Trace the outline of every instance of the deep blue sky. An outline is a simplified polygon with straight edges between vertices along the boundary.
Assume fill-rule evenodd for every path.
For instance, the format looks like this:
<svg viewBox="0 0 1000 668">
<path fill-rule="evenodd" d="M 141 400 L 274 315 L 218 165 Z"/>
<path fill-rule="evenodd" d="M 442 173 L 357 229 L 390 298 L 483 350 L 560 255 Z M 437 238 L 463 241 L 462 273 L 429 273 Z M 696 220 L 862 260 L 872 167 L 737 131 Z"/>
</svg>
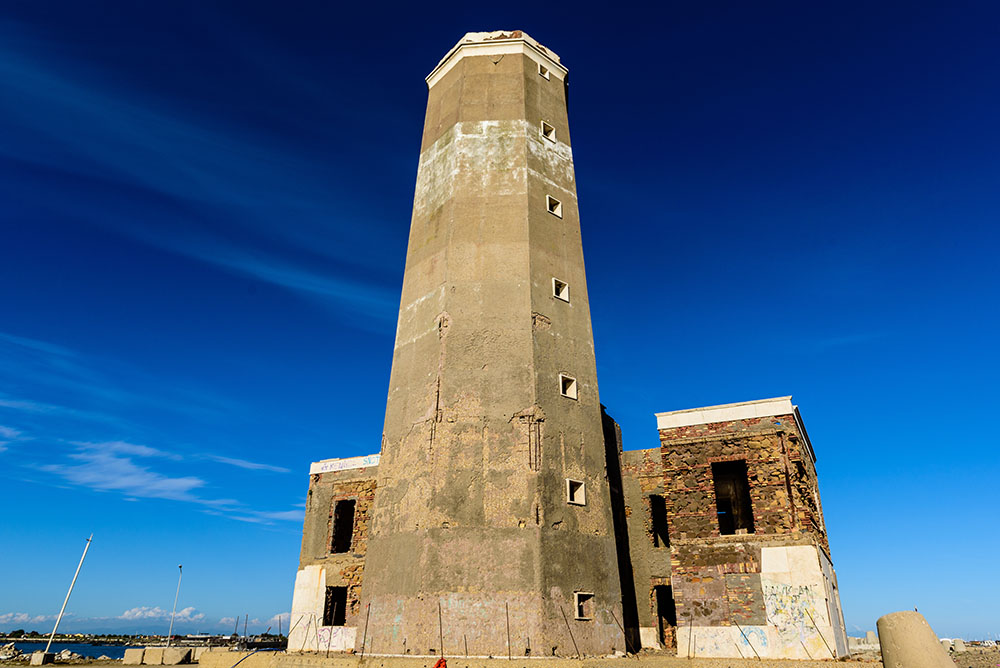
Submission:
<svg viewBox="0 0 1000 668">
<path fill-rule="evenodd" d="M 426 92 L 423 78 L 465 31 L 521 28 L 557 52 L 571 71 L 570 113 L 602 400 L 621 424 L 629 450 L 656 446 L 654 412 L 793 394 L 816 446 L 823 502 L 849 631 L 872 629 L 879 614 L 917 606 L 941 635 L 983 636 L 1000 632 L 997 523 L 998 279 L 1000 6 L 993 2 L 667 3 L 654 7 L 537 3 L 103 3 L 5 2 L 0 19 L 0 555 L 0 628 L 49 628 L 89 532 L 95 540 L 71 604 L 65 630 L 141 629 L 165 634 L 178 563 L 185 564 L 182 631 L 233 629 L 229 618 L 248 613 L 259 632 L 290 607 L 309 461 L 378 451 Z"/>
</svg>

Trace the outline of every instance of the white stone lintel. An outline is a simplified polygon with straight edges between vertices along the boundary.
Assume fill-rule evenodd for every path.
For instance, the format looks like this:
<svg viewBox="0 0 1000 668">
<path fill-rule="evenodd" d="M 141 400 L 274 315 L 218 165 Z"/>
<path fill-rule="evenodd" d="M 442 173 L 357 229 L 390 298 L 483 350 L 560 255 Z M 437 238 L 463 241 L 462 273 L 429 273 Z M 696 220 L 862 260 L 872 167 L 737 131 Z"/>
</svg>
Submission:
<svg viewBox="0 0 1000 668">
<path fill-rule="evenodd" d="M 348 458 L 337 458 L 322 460 L 317 462 L 313 462 L 310 467 L 310 475 L 354 469 L 378 466 L 380 459 L 380 454 L 374 454 L 370 455 Z"/>
</svg>

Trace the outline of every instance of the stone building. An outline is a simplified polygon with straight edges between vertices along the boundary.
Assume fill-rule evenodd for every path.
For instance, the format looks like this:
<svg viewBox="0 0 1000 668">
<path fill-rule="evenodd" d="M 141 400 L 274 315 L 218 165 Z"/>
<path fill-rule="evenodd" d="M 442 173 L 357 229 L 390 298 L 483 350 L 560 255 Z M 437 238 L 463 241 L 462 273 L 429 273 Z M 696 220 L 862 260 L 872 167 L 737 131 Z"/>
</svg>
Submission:
<svg viewBox="0 0 1000 668">
<path fill-rule="evenodd" d="M 826 633 L 831 655 L 840 655 L 842 624 L 808 439 L 789 398 L 657 415 L 662 447 L 651 451 L 622 452 L 620 432 L 599 401 L 567 112 L 567 71 L 555 54 L 521 32 L 468 33 L 427 77 L 429 93 L 380 454 L 312 464 L 299 574 L 295 580 L 289 651 L 352 650 L 384 655 L 595 656 L 647 648 L 735 657 L 746 647 L 767 656 L 799 656 L 793 644 L 818 657 L 814 635 Z"/>
<path fill-rule="evenodd" d="M 788 397 L 657 414 L 660 448 L 623 452 L 623 489 L 628 511 L 628 541 L 637 607 L 637 621 L 642 647 L 675 647 L 679 656 L 760 656 L 794 658 L 834 658 L 848 654 L 846 634 L 820 501 L 813 449 L 798 410 Z"/>
</svg>

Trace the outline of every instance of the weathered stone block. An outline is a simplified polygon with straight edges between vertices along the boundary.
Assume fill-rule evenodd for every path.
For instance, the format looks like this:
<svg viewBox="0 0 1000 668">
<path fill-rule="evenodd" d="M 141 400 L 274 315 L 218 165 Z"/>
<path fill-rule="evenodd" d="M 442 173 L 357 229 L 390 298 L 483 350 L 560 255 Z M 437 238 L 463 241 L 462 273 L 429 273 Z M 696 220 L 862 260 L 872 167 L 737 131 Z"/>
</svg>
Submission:
<svg viewBox="0 0 1000 668">
<path fill-rule="evenodd" d="M 38 666 L 53 663 L 55 657 L 54 653 L 37 651 L 37 652 L 32 653 L 30 660 L 30 666 Z"/>
<path fill-rule="evenodd" d="M 143 663 L 145 665 L 162 665 L 163 661 L 163 653 L 165 648 L 161 647 L 147 647 L 144 652 Z"/>
<path fill-rule="evenodd" d="M 143 663 L 145 648 L 130 648 L 125 650 L 123 661 L 123 665 L 140 665 Z"/>
<path fill-rule="evenodd" d="M 177 665 L 187 663 L 190 661 L 190 649 L 182 647 L 171 647 L 163 649 L 162 662 L 163 665 Z"/>
</svg>

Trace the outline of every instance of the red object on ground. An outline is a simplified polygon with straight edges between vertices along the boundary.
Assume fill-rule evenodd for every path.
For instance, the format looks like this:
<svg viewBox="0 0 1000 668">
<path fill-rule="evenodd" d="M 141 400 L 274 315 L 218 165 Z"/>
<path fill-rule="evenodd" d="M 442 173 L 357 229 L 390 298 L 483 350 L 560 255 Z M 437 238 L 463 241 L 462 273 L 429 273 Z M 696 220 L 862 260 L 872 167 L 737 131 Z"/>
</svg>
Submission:
<svg viewBox="0 0 1000 668">
<path fill-rule="evenodd" d="M 446 660 L 442 657 L 435 663 L 433 668 L 447 668 Z"/>
</svg>

